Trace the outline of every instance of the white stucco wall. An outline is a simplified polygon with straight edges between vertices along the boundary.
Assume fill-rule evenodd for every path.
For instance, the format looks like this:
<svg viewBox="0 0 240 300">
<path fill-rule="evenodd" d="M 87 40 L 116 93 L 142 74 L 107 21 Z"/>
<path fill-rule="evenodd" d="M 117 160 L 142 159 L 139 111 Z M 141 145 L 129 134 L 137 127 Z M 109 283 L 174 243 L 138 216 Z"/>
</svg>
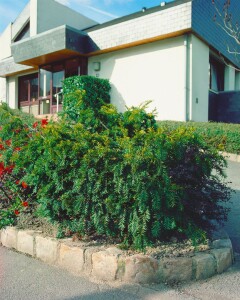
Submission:
<svg viewBox="0 0 240 300">
<path fill-rule="evenodd" d="M 8 77 L 8 103 L 11 108 L 17 108 L 17 100 L 18 84 L 18 80 L 16 76 L 10 76 L 12 77 Z"/>
<path fill-rule="evenodd" d="M 179 37 L 135 47 L 89 58 L 89 75 L 98 76 L 102 78 L 109 78 L 112 87 L 111 94 L 111 101 L 120 111 L 124 111 L 125 107 L 137 106 L 147 100 L 152 100 L 149 110 L 157 109 L 157 119 L 162 120 L 185 120 L 185 115 L 184 104 L 185 98 L 184 83 L 185 79 L 183 75 L 185 67 L 184 60 L 185 53 L 184 50 L 184 37 Z M 93 62 L 101 62 L 101 70 L 98 72 L 94 72 L 93 67 Z"/>
<path fill-rule="evenodd" d="M 35 35 L 62 25 L 66 24 L 79 30 L 84 29 L 97 24 L 96 22 L 63 5 L 53 0 L 31 0 L 30 7 L 30 16 L 31 20 L 30 25 L 31 23 L 30 35 L 33 36 Z"/>
<path fill-rule="evenodd" d="M 208 121 L 208 110 L 209 88 L 209 47 L 199 39 L 193 35 L 191 35 L 190 42 L 190 74 L 189 78 L 190 78 L 189 109 L 189 120 L 196 121 L 201 121 L 203 122 Z"/>
<path fill-rule="evenodd" d="M 11 29 L 12 25 L 10 23 L 0 36 L 0 60 L 7 58 L 11 56 Z"/>
<path fill-rule="evenodd" d="M 6 89 L 7 87 L 6 78 L 1 78 L 0 76 L 0 102 L 6 102 L 7 93 Z"/>
<path fill-rule="evenodd" d="M 13 23 L 12 26 L 12 40 L 14 40 L 28 22 L 30 18 L 30 3 L 28 3 Z"/>
</svg>

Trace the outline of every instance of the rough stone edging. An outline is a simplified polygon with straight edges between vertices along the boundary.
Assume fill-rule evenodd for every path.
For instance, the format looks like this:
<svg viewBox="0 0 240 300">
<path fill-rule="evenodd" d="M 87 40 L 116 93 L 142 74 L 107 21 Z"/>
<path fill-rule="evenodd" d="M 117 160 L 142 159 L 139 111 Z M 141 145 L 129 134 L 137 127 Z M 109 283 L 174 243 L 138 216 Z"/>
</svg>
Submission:
<svg viewBox="0 0 240 300">
<path fill-rule="evenodd" d="M 130 256 L 126 256 L 123 251 L 113 247 L 107 248 L 103 247 L 91 247 L 77 246 L 68 239 L 62 240 L 42 236 L 40 232 L 29 230 L 19 230 L 14 227 L 8 227 L 0 231 L 0 241 L 3 246 L 14 249 L 20 252 L 39 259 L 46 263 L 60 267 L 76 274 L 90 276 L 94 278 L 109 281 L 115 281 L 115 280 L 132 283 L 140 283 L 179 282 L 204 279 L 223 272 L 231 266 L 234 260 L 233 255 L 232 244 L 229 238 L 215 240 L 212 243 L 212 249 L 205 252 L 198 253 L 191 257 L 183 257 L 156 259 L 146 255 L 141 254 L 137 254 Z"/>
<path fill-rule="evenodd" d="M 235 154 L 226 152 L 220 152 L 226 159 L 232 161 L 232 162 L 236 162 L 240 163 L 240 155 Z"/>
</svg>

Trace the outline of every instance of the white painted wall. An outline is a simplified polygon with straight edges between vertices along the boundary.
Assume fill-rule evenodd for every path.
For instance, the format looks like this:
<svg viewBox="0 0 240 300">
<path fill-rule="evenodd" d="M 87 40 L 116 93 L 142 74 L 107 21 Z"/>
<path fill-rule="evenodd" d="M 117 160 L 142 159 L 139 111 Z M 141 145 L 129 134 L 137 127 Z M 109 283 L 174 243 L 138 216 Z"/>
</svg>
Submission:
<svg viewBox="0 0 240 300">
<path fill-rule="evenodd" d="M 33 36 L 37 34 L 57 27 L 65 24 L 80 30 L 97 24 L 96 22 L 63 5 L 53 0 L 31 0 L 30 7 L 30 22 L 31 26 L 30 35 Z"/>
<path fill-rule="evenodd" d="M 6 78 L 1 78 L 0 76 L 0 102 L 6 102 L 7 98 L 7 93 L 6 88 L 7 90 L 7 85 Z"/>
<path fill-rule="evenodd" d="M 235 68 L 230 66 L 225 66 L 224 83 L 224 90 L 227 91 L 231 91 L 235 90 Z"/>
<path fill-rule="evenodd" d="M 17 108 L 17 99 L 18 85 L 18 81 L 16 76 L 10 76 L 12 77 L 8 77 L 8 101 L 9 107 L 13 108 Z"/>
<path fill-rule="evenodd" d="M 124 111 L 126 104 L 128 107 L 137 106 L 147 100 L 153 100 L 152 104 L 149 106 L 149 110 L 157 109 L 157 119 L 162 120 L 185 120 L 185 112 L 184 108 L 185 94 L 184 88 L 185 84 L 184 72 L 185 68 L 184 59 L 185 55 L 184 48 L 184 37 L 179 37 L 135 47 L 89 58 L 89 75 L 98 76 L 102 78 L 109 78 L 112 87 L 111 94 L 111 102 L 116 105 L 119 111 Z M 101 68 L 100 72 L 93 71 L 93 62 L 101 62 Z"/>
<path fill-rule="evenodd" d="M 203 122 L 208 121 L 209 82 L 209 47 L 199 39 L 193 35 L 191 35 L 190 44 L 190 92 L 189 119 L 193 121 L 199 121 Z"/>
<path fill-rule="evenodd" d="M 7 58 L 11 56 L 11 29 L 12 25 L 10 23 L 0 36 L 0 46 L 1 44 L 0 51 L 0 60 Z"/>
<path fill-rule="evenodd" d="M 12 40 L 14 40 L 28 22 L 30 18 L 30 3 L 28 3 L 23 10 L 18 16 L 12 25 Z"/>
</svg>

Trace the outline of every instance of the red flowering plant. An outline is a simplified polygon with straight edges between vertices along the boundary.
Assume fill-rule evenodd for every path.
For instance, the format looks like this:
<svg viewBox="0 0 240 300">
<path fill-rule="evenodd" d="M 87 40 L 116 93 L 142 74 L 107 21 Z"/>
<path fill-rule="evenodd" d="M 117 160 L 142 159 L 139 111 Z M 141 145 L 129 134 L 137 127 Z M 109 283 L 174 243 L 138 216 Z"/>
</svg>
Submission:
<svg viewBox="0 0 240 300">
<path fill-rule="evenodd" d="M 28 143 L 34 133 L 38 131 L 38 121 L 34 123 L 34 118 L 29 115 L 25 115 L 18 111 L 12 110 L 4 104 L 0 106 L 0 228 L 4 227 L 8 225 L 12 225 L 16 223 L 17 217 L 23 213 L 32 213 L 34 206 L 33 202 L 34 196 L 31 189 L 24 178 L 26 176 L 24 169 L 18 167 L 15 161 L 21 153 L 22 151 L 26 151 Z M 36 127 L 32 125 L 36 123 Z"/>
</svg>

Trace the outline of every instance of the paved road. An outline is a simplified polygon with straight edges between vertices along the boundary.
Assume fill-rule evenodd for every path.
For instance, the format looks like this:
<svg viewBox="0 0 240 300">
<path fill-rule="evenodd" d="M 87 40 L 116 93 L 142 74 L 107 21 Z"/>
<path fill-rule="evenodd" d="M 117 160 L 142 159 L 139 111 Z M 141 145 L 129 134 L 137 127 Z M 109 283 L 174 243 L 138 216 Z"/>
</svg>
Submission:
<svg viewBox="0 0 240 300">
<path fill-rule="evenodd" d="M 207 280 L 171 287 L 167 286 L 163 284 L 147 285 L 142 286 L 138 285 L 124 285 L 120 286 L 119 284 L 112 285 L 100 282 L 92 282 L 85 278 L 75 276 L 65 271 L 53 266 L 49 266 L 35 259 L 2 247 L 0 247 L 0 299 L 3 300 L 119 300 L 134 300 L 138 299 L 151 300 L 236 300 L 240 298 L 240 259 L 227 272 Z"/>
<path fill-rule="evenodd" d="M 228 179 L 231 183 L 230 185 L 234 191 L 233 195 L 232 193 L 231 203 L 229 203 L 229 207 L 231 208 L 228 219 L 224 227 L 232 241 L 235 252 L 240 253 L 240 163 L 239 163 L 228 161 L 228 165 L 227 172 Z"/>
<path fill-rule="evenodd" d="M 162 300 L 231 300 L 240 299 L 240 255 L 238 256 L 235 264 L 225 273 L 204 281 L 194 282 L 178 286 L 170 287 L 163 284 L 150 286 L 130 285 L 120 286 L 119 284 L 111 285 L 101 282 L 92 282 L 85 278 L 77 277 L 62 270 L 55 267 L 49 266 L 37 260 L 4 248 L 0 246 L 0 300 L 76 300 L 80 299 L 87 300 L 111 300 L 117 299 L 129 300 L 127 299 Z M 234 245 L 236 251 L 240 253 L 240 183 L 239 176 L 240 164 L 229 162 L 228 175 L 228 179 L 232 182 L 231 186 L 235 189 L 236 193 L 232 195 L 232 210 L 229 216 L 229 220 L 226 224 L 225 227 Z"/>
</svg>

